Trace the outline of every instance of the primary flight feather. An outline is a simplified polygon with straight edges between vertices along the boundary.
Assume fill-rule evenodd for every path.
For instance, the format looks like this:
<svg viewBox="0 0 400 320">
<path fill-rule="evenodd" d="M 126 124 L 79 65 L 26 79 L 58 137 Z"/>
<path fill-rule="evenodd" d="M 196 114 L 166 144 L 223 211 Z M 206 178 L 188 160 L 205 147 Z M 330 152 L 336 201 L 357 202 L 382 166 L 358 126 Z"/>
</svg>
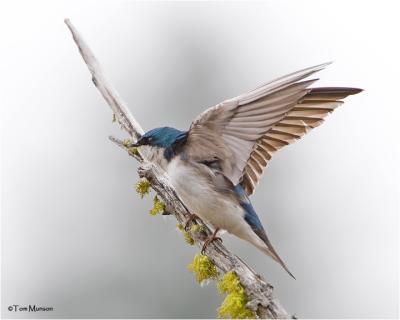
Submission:
<svg viewBox="0 0 400 320">
<path fill-rule="evenodd" d="M 353 94 L 359 93 L 362 89 L 339 87 L 309 88 L 317 79 L 303 80 L 324 68 L 329 64 L 322 64 L 284 76 L 265 84 L 249 92 L 223 102 L 202 112 L 192 123 L 188 131 L 182 131 L 168 127 L 156 128 L 145 133 L 133 146 L 144 148 L 150 148 L 151 160 L 159 164 L 168 174 L 179 197 L 191 212 L 193 217 L 197 216 L 215 228 L 214 234 L 206 243 L 214 240 L 219 229 L 223 229 L 252 244 L 275 260 L 293 277 L 290 272 L 269 241 L 263 226 L 248 197 L 253 193 L 266 166 L 275 152 L 281 148 L 295 141 L 312 129 L 320 125 L 326 116 L 342 103 L 341 99 Z"/>
</svg>

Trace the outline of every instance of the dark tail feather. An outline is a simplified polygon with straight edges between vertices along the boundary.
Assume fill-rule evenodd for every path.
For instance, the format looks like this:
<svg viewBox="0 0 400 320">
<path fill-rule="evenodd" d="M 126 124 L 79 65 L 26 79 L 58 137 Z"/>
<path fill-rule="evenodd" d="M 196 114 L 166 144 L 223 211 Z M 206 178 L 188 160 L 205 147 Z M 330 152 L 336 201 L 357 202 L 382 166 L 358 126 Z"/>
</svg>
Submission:
<svg viewBox="0 0 400 320">
<path fill-rule="evenodd" d="M 292 278 L 296 280 L 295 276 L 292 274 L 286 265 L 280 257 L 272 245 L 267 236 L 265 232 L 261 233 L 263 234 L 258 234 L 259 236 L 263 241 L 266 245 L 266 248 L 263 249 L 261 248 L 264 252 L 270 256 L 281 265 L 284 269 Z"/>
</svg>

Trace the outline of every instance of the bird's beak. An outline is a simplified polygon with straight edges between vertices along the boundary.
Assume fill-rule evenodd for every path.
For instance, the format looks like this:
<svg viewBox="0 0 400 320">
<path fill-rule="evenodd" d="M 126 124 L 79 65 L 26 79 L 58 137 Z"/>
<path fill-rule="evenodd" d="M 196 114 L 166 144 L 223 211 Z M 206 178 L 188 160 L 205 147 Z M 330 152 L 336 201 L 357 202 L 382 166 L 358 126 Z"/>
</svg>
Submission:
<svg viewBox="0 0 400 320">
<path fill-rule="evenodd" d="M 130 147 L 138 147 L 142 144 L 140 144 L 140 140 L 139 140 L 135 143 L 133 143 L 128 146 Z"/>
<path fill-rule="evenodd" d="M 136 142 L 129 145 L 129 147 L 138 147 L 144 144 L 145 144 L 144 138 L 143 140 L 142 137 L 139 137 L 137 141 Z"/>
</svg>

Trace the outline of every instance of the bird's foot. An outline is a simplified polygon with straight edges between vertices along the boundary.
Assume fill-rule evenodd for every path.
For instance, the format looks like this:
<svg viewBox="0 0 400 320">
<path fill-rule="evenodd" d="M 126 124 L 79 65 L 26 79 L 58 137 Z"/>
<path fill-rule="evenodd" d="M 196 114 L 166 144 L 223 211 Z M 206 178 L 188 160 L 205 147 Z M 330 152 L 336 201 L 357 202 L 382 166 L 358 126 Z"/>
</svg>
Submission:
<svg viewBox="0 0 400 320">
<path fill-rule="evenodd" d="M 201 252 L 203 254 L 208 246 L 213 242 L 217 240 L 220 240 L 222 243 L 222 239 L 221 238 L 216 236 L 219 230 L 219 228 L 216 228 L 213 234 L 206 239 L 202 247 Z"/>
<path fill-rule="evenodd" d="M 194 220 L 198 219 L 198 216 L 195 214 L 190 214 L 190 215 L 186 222 L 185 223 L 184 227 L 185 231 L 188 231 L 188 227 L 192 224 L 197 222 Z"/>
</svg>

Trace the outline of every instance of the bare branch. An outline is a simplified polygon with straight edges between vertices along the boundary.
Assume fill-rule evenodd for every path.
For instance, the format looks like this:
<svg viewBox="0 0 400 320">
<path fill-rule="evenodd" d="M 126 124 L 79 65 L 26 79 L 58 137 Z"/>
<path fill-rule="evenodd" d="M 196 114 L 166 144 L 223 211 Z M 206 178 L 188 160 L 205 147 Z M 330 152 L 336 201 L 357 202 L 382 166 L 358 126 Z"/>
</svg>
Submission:
<svg viewBox="0 0 400 320">
<path fill-rule="evenodd" d="M 89 69 L 89 70 L 92 75 L 92 81 L 98 89 L 111 108 L 115 115 L 117 120 L 121 125 L 124 130 L 126 130 L 133 139 L 137 140 L 139 136 L 143 134 L 144 132 L 142 128 L 130 112 L 123 100 L 119 96 L 117 92 L 113 87 L 106 79 L 96 58 L 91 50 L 86 44 L 79 33 L 72 24 L 69 19 L 65 19 L 65 22 L 72 34 L 74 40 L 79 49 L 81 55 Z"/>
<path fill-rule="evenodd" d="M 226 249 L 222 243 L 216 241 L 206 247 L 205 253 L 214 264 L 223 272 L 234 271 L 240 279 L 241 283 L 245 289 L 249 303 L 247 305 L 250 309 L 254 310 L 259 318 L 273 318 L 275 319 L 292 318 L 292 316 L 286 312 L 278 300 L 273 294 L 273 287 L 264 280 L 261 276 L 257 274 L 239 258 Z M 84 60 L 92 74 L 94 83 L 114 112 L 119 122 L 126 131 L 136 140 L 143 132 L 141 127 L 135 120 L 117 93 L 104 77 L 99 64 L 89 47 L 85 43 L 77 31 L 67 18 L 65 22 L 69 28 Z M 151 184 L 152 188 L 156 191 L 163 200 L 166 205 L 166 211 L 172 213 L 180 223 L 184 223 L 190 214 L 188 210 L 180 200 L 170 182 L 169 178 L 163 170 L 154 164 L 130 152 L 129 154 L 137 159 L 142 165 L 138 170 L 139 176 L 147 178 Z M 202 247 L 206 238 L 211 234 L 211 230 L 203 223 L 199 221 L 203 231 L 199 232 L 192 232 L 192 236 L 198 246 Z M 111 136 L 110 140 L 129 151 L 129 149 L 124 142 Z"/>
</svg>

